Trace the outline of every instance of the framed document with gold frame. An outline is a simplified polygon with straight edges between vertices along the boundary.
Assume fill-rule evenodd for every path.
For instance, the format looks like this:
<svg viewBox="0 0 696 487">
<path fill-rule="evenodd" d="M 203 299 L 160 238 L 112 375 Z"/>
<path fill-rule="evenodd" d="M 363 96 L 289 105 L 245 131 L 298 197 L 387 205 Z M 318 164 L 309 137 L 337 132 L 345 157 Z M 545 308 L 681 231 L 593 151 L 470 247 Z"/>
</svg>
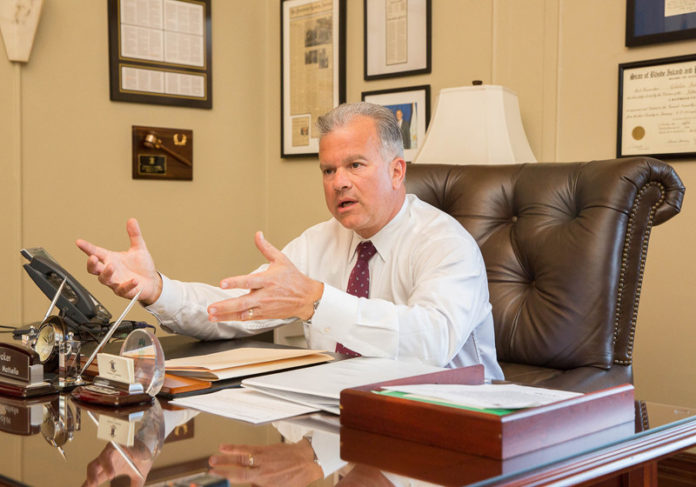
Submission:
<svg viewBox="0 0 696 487">
<path fill-rule="evenodd" d="M 325 113 L 345 100 L 345 0 L 282 0 L 281 8 L 281 157 L 310 156 L 318 153 L 318 136 L 316 124 L 317 117 Z"/>
<path fill-rule="evenodd" d="M 108 0 L 110 100 L 119 101 L 200 108 L 212 108 L 212 67 L 211 0 Z"/>
<path fill-rule="evenodd" d="M 664 159 L 696 157 L 696 126 L 692 123 L 696 117 L 696 93 L 693 88 L 696 84 L 696 55 L 688 55 L 674 57 L 619 64 L 618 122 L 617 139 L 617 157 L 636 156 L 649 156 Z"/>
</svg>

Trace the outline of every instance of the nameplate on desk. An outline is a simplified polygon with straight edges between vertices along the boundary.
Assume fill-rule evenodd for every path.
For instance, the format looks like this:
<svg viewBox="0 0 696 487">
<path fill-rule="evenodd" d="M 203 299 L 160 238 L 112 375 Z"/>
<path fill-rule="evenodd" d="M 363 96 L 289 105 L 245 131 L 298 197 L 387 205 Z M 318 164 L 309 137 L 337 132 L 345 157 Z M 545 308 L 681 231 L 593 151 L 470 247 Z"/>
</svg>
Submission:
<svg viewBox="0 0 696 487">
<path fill-rule="evenodd" d="M 134 365 L 134 359 L 127 357 L 104 353 L 99 353 L 97 356 L 99 376 L 112 381 L 128 384 L 133 384 L 135 380 Z"/>
<path fill-rule="evenodd" d="M 0 376 L 16 380 L 25 383 L 35 383 L 43 381 L 43 365 L 39 363 L 38 356 L 34 350 L 20 345 L 8 344 L 0 344 Z"/>
</svg>

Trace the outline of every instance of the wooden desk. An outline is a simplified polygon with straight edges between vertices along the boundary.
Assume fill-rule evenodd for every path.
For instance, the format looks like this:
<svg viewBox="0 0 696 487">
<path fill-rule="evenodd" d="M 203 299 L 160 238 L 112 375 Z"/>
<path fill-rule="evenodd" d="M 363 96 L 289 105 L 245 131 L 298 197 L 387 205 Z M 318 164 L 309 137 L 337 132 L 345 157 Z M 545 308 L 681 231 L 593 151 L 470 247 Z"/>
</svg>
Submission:
<svg viewBox="0 0 696 487">
<path fill-rule="evenodd" d="M 582 437 L 573 443 L 501 462 L 383 437 L 357 438 L 348 431 L 340 431 L 335 417 L 316 415 L 297 419 L 300 424 L 317 420 L 326 426 L 325 436 L 333 439 L 336 452 L 341 450 L 343 458 L 359 465 L 355 471 L 366 476 L 404 476 L 442 485 L 509 486 L 554 485 L 647 486 L 656 485 L 660 473 L 658 462 L 696 445 L 696 409 L 674 407 L 648 403 L 635 429 L 617 431 L 604 437 Z M 33 404 L 0 399 L 0 485 L 14 481 L 34 486 L 79 485 L 85 480 L 88 465 L 107 450 L 108 442 L 97 437 L 97 427 L 88 416 L 88 408 L 55 396 L 38 400 Z M 148 483 L 184 476 L 206 467 L 208 457 L 216 453 L 221 443 L 248 444 L 276 448 L 283 438 L 274 424 L 253 425 L 203 413 L 198 414 L 189 422 L 182 423 L 165 411 L 170 418 L 166 431 L 173 431 L 148 465 Z M 26 427 L 10 433 L 4 425 L 8 415 L 32 414 L 36 417 Z M 311 485 L 341 485 L 340 474 L 336 473 L 325 480 Z M 70 409 L 70 414 L 51 423 L 48 410 L 56 411 Z M 672 462 L 672 467 L 694 466 L 688 457 L 686 462 Z M 65 457 L 48 440 L 61 447 Z M 679 484 L 660 483 L 660 487 Z M 55 431 L 66 426 L 66 432 Z"/>
</svg>

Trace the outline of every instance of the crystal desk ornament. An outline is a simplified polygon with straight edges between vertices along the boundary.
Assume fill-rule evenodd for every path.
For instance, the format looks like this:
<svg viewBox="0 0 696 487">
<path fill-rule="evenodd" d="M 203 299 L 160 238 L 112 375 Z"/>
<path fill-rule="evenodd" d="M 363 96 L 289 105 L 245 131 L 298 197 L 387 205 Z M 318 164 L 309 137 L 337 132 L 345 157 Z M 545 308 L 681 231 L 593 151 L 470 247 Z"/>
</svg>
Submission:
<svg viewBox="0 0 696 487">
<path fill-rule="evenodd" d="M 58 362 L 58 370 L 57 387 L 64 388 L 79 385 L 84 383 L 80 375 L 80 354 L 81 342 L 75 338 L 72 332 L 68 332 L 64 339 L 59 343 L 58 348 L 59 357 Z"/>
<path fill-rule="evenodd" d="M 76 400 L 118 407 L 125 405 L 151 402 L 162 386 L 164 379 L 164 354 L 160 343 L 152 332 L 142 329 L 136 329 L 126 337 L 119 356 L 103 354 L 101 355 L 109 364 L 99 362 L 100 375 L 95 378 L 93 384 L 78 387 L 71 393 Z M 82 373 L 86 370 L 118 327 L 125 316 L 139 298 L 140 290 L 132 299 L 119 318 L 112 326 L 83 366 Z"/>
<path fill-rule="evenodd" d="M 120 406 L 141 403 L 150 403 L 162 387 L 164 380 L 164 355 L 160 342 L 151 331 L 143 329 L 136 329 L 128 335 L 123 344 L 119 355 L 98 354 L 99 374 L 90 385 L 80 386 L 73 391 L 73 397 L 81 401 L 113 406 Z"/>
</svg>

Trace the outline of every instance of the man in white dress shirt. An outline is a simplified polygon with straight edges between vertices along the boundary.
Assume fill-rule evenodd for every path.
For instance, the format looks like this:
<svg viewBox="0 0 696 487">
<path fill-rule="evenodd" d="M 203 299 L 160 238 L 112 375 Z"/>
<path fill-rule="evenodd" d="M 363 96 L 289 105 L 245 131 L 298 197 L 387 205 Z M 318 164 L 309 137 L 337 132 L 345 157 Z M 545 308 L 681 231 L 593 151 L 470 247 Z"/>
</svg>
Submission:
<svg viewBox="0 0 696 487">
<path fill-rule="evenodd" d="M 394 115 L 386 108 L 369 103 L 343 104 L 318 119 L 320 132 L 319 157 L 326 203 L 334 218 L 309 228 L 279 252 L 257 231 L 254 243 L 269 262 L 250 274 L 222 279 L 220 287 L 172 280 L 157 271 L 135 219 L 126 223 L 131 245 L 125 253 L 107 250 L 80 239 L 76 243 L 88 256 L 87 269 L 120 296 L 130 299 L 141 289 L 140 302 L 155 315 L 165 329 L 205 339 L 249 336 L 299 319 L 303 320 L 305 337 L 310 348 L 350 351 L 365 356 L 418 361 L 438 366 L 457 367 L 483 363 L 488 378 L 501 379 L 503 374 L 496 360 L 494 331 L 484 262 L 476 242 L 454 218 L 405 192 L 406 167 L 401 134 Z M 369 296 L 346 292 L 352 270 L 358 259 L 358 244 L 370 240 L 375 255 L 364 264 L 369 272 Z"/>
</svg>

